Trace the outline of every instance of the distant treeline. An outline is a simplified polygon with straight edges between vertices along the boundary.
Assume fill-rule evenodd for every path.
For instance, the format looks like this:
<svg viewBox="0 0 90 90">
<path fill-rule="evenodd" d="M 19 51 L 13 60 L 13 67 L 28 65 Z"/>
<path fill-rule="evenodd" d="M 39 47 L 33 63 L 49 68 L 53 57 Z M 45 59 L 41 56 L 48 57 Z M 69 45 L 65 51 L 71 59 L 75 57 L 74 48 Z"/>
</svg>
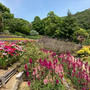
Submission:
<svg viewBox="0 0 90 90">
<path fill-rule="evenodd" d="M 84 38 L 88 38 L 89 37 L 90 29 L 90 9 L 84 10 L 86 11 L 79 12 L 74 15 L 71 14 L 70 10 L 68 10 L 67 15 L 68 16 L 62 17 L 58 16 L 52 11 L 51 11 L 46 15 L 48 16 L 42 19 L 41 20 L 39 16 L 37 16 L 35 17 L 33 22 L 30 22 L 26 20 L 19 18 L 14 18 L 14 14 L 12 14 L 10 13 L 10 9 L 5 6 L 4 5 L 0 3 L 0 32 L 7 32 L 7 31 L 14 34 L 21 33 L 21 34 L 30 35 L 30 31 L 34 30 L 38 32 L 41 35 L 46 35 L 52 37 L 67 39 L 77 41 L 77 37 L 80 36 Z"/>
</svg>

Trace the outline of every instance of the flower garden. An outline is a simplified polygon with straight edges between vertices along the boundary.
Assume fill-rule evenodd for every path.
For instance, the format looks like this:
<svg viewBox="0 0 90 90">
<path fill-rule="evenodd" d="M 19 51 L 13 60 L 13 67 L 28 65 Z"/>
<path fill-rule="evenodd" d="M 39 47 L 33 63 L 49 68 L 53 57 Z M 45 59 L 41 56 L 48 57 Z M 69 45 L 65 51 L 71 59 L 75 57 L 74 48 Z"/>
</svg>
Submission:
<svg viewBox="0 0 90 90">
<path fill-rule="evenodd" d="M 23 53 L 22 47 L 20 46 L 15 42 L 11 42 L 11 43 L 7 41 L 0 41 L 0 67 L 4 68 L 8 66 L 6 65 L 10 65 L 10 64 L 15 62 L 15 61 L 19 59 L 19 58 Z"/>
<path fill-rule="evenodd" d="M 73 87 L 77 90 L 89 90 L 90 88 L 90 64 L 88 64 L 88 62 L 82 60 L 82 57 L 81 59 L 79 58 L 81 54 L 80 54 L 82 50 L 86 50 L 86 49 L 82 49 L 84 48 L 90 48 L 88 47 L 83 47 L 83 48 L 75 53 L 78 55 L 76 57 L 69 53 L 70 52 L 64 53 L 65 52 L 58 54 L 51 50 L 49 50 L 42 48 L 41 43 L 40 45 L 34 40 L 16 40 L 14 41 L 0 41 L 0 68 L 2 68 L 4 69 L 8 67 L 14 63 L 18 62 L 22 63 L 22 65 L 19 69 L 21 70 L 19 71 L 24 71 L 23 79 L 27 82 L 28 86 L 30 89 L 31 90 L 68 90 L 65 85 L 65 81 L 63 81 L 67 78 L 71 80 Z M 84 52 L 83 54 L 87 56 L 87 53 L 89 57 L 89 49 L 88 49 L 86 55 Z"/>
</svg>

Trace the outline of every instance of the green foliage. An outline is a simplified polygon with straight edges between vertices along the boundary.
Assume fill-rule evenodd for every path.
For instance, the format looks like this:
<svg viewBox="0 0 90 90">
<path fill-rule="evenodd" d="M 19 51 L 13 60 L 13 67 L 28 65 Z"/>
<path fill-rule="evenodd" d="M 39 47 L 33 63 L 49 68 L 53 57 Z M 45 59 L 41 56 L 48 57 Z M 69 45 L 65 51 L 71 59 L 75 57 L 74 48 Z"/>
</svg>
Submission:
<svg viewBox="0 0 90 90">
<path fill-rule="evenodd" d="M 1 3 L 0 4 L 0 12 L 4 13 L 5 12 L 11 13 L 10 12 L 9 8 L 8 8 Z"/>
<path fill-rule="evenodd" d="M 8 8 L 2 4 L 0 2 L 0 11 L 2 15 L 4 27 L 4 30 L 7 30 L 11 32 L 12 33 L 19 32 L 24 34 L 28 34 L 29 36 L 30 28 L 30 23 L 27 21 L 23 19 L 18 18 L 14 18 L 14 15 L 10 13 L 10 12 L 9 8 Z M 0 23 L 1 25 L 3 24 L 1 23 Z M 1 16 L 0 15 L 0 17 L 1 17 Z"/>
<path fill-rule="evenodd" d="M 32 39 L 40 39 L 41 37 L 41 35 L 33 36 L 27 35 L 24 37 Z"/>
<path fill-rule="evenodd" d="M 18 18 L 14 18 L 14 15 L 10 13 L 10 12 L 9 8 L 8 8 L 2 4 L 0 2 L 0 14 L 1 12 L 0 19 L 1 17 L 0 22 L 0 28 L 1 28 L 0 30 L 2 31 L 4 30 L 2 29 L 7 30 L 11 33 L 13 33 L 18 32 L 23 34 L 28 35 L 30 34 L 30 30 L 35 30 L 41 35 L 47 35 L 53 37 L 66 39 L 71 40 L 77 41 L 76 36 L 77 36 L 76 33 L 78 33 L 79 28 L 81 28 L 85 29 L 85 30 L 81 30 L 85 36 L 86 32 L 84 31 L 86 30 L 89 31 L 88 33 L 90 34 L 90 20 L 89 21 L 90 15 L 90 9 L 84 10 L 86 11 L 79 12 L 74 15 L 71 14 L 70 10 L 68 10 L 67 14 L 68 15 L 64 17 L 60 17 L 56 15 L 53 11 L 50 11 L 45 18 L 41 20 L 39 16 L 37 16 L 35 17 L 33 22 L 31 23 L 23 19 Z M 88 40 L 89 38 L 90 40 L 90 35 L 89 36 Z M 86 36 L 85 39 L 87 38 Z"/>
<path fill-rule="evenodd" d="M 3 24 L 3 20 L 1 12 L 0 14 L 0 32 L 3 32 L 3 26 L 4 28 Z"/>
<path fill-rule="evenodd" d="M 35 30 L 31 30 L 30 33 L 31 36 L 36 36 L 40 34 Z"/>
<path fill-rule="evenodd" d="M 76 22 L 75 18 L 73 18 L 71 13 L 70 12 L 69 10 L 67 14 L 69 15 L 64 19 L 64 21 L 63 22 L 61 31 L 60 36 L 64 38 L 72 39 L 74 33 L 77 29 L 78 28 L 78 24 Z"/>
<path fill-rule="evenodd" d="M 85 29 L 80 28 L 79 30 L 76 30 L 74 34 L 77 36 L 79 36 L 79 35 L 84 37 L 88 37 L 89 35 Z"/>
<path fill-rule="evenodd" d="M 42 20 L 44 24 L 44 31 L 45 35 L 48 35 L 53 37 L 57 36 L 55 37 L 60 36 L 56 34 L 58 34 L 56 30 L 60 30 L 62 22 L 61 18 L 56 15 L 55 15 L 53 11 L 50 11 L 47 16 L 47 17 Z"/>
<path fill-rule="evenodd" d="M 3 33 L 7 35 L 11 34 L 10 33 L 8 30 L 4 30 Z"/>
<path fill-rule="evenodd" d="M 28 42 L 26 42 L 26 45 L 24 42 L 23 48 L 25 48 L 26 53 L 25 51 L 22 58 L 24 59 L 21 59 L 21 62 L 25 61 L 24 62 L 24 63 L 28 63 L 30 58 L 32 58 L 33 62 L 39 59 L 39 58 L 43 58 L 43 60 L 46 56 L 47 57 L 41 50 L 40 52 L 40 48 L 34 43 Z"/>
<path fill-rule="evenodd" d="M 7 12 L 3 12 L 5 13 L 2 13 L 3 17 L 5 20 L 8 19 L 14 18 L 14 15 Z"/>
<path fill-rule="evenodd" d="M 41 34 L 44 34 L 44 31 L 43 24 L 39 16 L 36 16 L 34 19 L 33 23 L 32 21 L 32 30 L 35 30 Z"/>
<path fill-rule="evenodd" d="M 89 37 L 89 36 L 88 32 L 84 29 L 80 28 L 80 29 L 75 31 L 73 35 L 73 39 L 76 41 L 82 42 L 80 41 L 85 41 L 85 39 Z"/>
<path fill-rule="evenodd" d="M 72 16 L 76 18 L 78 25 L 82 28 L 87 29 L 85 30 L 90 29 L 90 8 L 81 12 L 79 12 Z"/>
<path fill-rule="evenodd" d="M 25 34 L 15 31 L 15 35 L 25 37 Z"/>
<path fill-rule="evenodd" d="M 82 43 L 85 45 L 90 45 L 90 39 L 86 39 L 85 42 Z"/>
<path fill-rule="evenodd" d="M 25 20 L 17 18 L 13 18 L 15 19 L 10 19 L 5 22 L 6 23 L 6 27 L 8 27 L 8 29 L 11 33 L 15 33 L 15 31 L 25 34 L 28 34 L 29 36 L 30 29 L 29 22 Z"/>
</svg>

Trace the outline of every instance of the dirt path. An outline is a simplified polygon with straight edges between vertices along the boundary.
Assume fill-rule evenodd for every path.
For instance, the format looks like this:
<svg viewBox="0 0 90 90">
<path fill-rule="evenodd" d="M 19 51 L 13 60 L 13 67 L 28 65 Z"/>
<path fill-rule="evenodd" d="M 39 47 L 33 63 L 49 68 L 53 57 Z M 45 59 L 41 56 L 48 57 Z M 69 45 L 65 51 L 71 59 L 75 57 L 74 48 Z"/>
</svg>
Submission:
<svg viewBox="0 0 90 90">
<path fill-rule="evenodd" d="M 5 70 L 6 69 L 0 69 L 0 76 L 2 76 L 7 72 L 15 67 L 21 63 L 16 62 L 18 63 L 15 63 L 9 67 Z"/>
<path fill-rule="evenodd" d="M 73 85 L 70 79 L 66 78 L 64 78 L 63 81 L 64 85 L 66 88 L 66 90 L 76 90 L 73 86 Z"/>
<path fill-rule="evenodd" d="M 22 82 L 18 90 L 30 90 L 27 84 L 27 82 Z"/>
<path fill-rule="evenodd" d="M 11 90 L 15 81 L 16 81 L 16 75 L 14 75 L 8 82 L 5 86 L 5 87 L 0 88 L 0 90 Z"/>
</svg>

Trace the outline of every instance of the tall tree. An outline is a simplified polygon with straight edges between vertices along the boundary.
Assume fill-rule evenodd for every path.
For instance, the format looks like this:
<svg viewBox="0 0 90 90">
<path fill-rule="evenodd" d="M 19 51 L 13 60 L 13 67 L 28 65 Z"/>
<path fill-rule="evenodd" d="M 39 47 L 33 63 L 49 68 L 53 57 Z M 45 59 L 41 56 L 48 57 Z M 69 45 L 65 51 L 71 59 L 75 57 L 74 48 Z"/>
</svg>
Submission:
<svg viewBox="0 0 90 90">
<path fill-rule="evenodd" d="M 34 19 L 33 23 L 32 21 L 32 29 L 35 30 L 41 34 L 44 34 L 44 30 L 42 21 L 39 16 L 36 16 Z"/>
<path fill-rule="evenodd" d="M 72 39 L 74 32 L 79 28 L 75 18 L 71 16 L 73 15 L 71 14 L 70 10 L 68 10 L 67 14 L 67 18 L 66 16 L 65 18 L 62 25 L 61 34 L 60 33 L 61 37 L 69 39 Z"/>
<path fill-rule="evenodd" d="M 60 29 L 61 23 L 62 22 L 60 17 L 59 17 L 52 11 L 50 11 L 45 19 L 43 19 L 44 27 L 44 31 L 46 36 L 47 35 L 54 37 L 56 36 L 57 38 L 57 30 L 59 33 Z"/>
</svg>

